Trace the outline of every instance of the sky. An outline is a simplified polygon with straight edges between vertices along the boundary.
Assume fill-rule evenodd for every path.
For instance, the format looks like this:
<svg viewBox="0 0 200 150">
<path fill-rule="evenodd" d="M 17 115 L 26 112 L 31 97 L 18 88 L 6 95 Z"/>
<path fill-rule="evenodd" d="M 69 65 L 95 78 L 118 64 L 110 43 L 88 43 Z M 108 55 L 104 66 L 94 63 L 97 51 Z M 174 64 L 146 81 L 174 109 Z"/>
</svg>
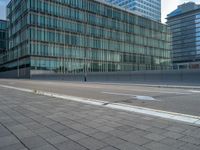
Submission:
<svg viewBox="0 0 200 150">
<path fill-rule="evenodd" d="M 167 14 L 168 14 L 177 8 L 177 6 L 186 2 L 187 2 L 191 1 L 197 3 L 195 4 L 200 4 L 200 0 L 161 0 L 162 2 L 162 22 L 165 23 L 166 21 Z"/>
<path fill-rule="evenodd" d="M 191 1 L 193 2 L 197 2 L 195 3 L 200 4 L 200 0 L 161 0 L 162 2 L 162 22 L 165 23 L 166 21 L 165 19 L 167 15 L 168 14 L 177 8 L 177 5 L 179 5 L 185 2 Z M 0 19 L 5 19 L 6 13 L 5 8 L 7 4 L 10 0 L 0 0 Z"/>
</svg>

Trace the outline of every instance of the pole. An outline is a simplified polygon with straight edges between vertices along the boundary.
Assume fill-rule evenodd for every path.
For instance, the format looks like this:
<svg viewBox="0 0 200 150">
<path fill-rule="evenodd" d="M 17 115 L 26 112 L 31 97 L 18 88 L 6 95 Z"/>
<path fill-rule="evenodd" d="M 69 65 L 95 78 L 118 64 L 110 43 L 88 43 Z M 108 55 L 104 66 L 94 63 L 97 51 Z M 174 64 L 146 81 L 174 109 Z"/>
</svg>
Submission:
<svg viewBox="0 0 200 150">
<path fill-rule="evenodd" d="M 84 82 L 87 82 L 87 71 L 86 58 L 86 48 L 85 50 L 84 63 Z"/>
<path fill-rule="evenodd" d="M 17 50 L 17 57 L 18 55 L 17 60 L 17 77 L 19 78 L 20 77 L 19 70 L 19 50 Z"/>
</svg>

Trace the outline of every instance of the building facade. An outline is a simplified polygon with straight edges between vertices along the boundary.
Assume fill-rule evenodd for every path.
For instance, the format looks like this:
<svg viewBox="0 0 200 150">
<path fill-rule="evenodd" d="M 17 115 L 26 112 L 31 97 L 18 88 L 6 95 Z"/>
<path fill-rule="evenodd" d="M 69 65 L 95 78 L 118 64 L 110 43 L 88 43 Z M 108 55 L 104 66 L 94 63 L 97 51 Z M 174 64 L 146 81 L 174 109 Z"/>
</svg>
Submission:
<svg viewBox="0 0 200 150">
<path fill-rule="evenodd" d="M 147 70 L 153 70 L 168 69 L 171 64 L 171 36 L 168 27 L 160 23 L 134 14 L 101 2 L 96 0 L 54 0 L 50 1 L 42 0 L 12 0 L 7 7 L 8 17 L 9 51 L 0 58 L 2 67 L 6 70 L 18 70 L 25 68 L 30 68 L 32 71 L 62 74 L 66 74 L 92 72 L 105 72 L 124 71 Z"/>
<path fill-rule="evenodd" d="M 156 21 L 161 21 L 161 0 L 104 0 L 107 2 L 117 6 L 122 7 L 128 10 L 132 11 L 137 14 L 147 17 Z"/>
<path fill-rule="evenodd" d="M 177 69 L 196 68 L 200 68 L 200 5 L 196 5 L 195 3 L 190 2 L 179 6 L 176 10 L 169 14 L 167 19 L 167 23 L 171 29 L 172 33 L 172 38 L 173 58 L 174 68 Z"/>
<path fill-rule="evenodd" d="M 0 55 L 3 53 L 5 53 L 7 48 L 7 22 L 4 20 L 0 20 Z"/>
</svg>

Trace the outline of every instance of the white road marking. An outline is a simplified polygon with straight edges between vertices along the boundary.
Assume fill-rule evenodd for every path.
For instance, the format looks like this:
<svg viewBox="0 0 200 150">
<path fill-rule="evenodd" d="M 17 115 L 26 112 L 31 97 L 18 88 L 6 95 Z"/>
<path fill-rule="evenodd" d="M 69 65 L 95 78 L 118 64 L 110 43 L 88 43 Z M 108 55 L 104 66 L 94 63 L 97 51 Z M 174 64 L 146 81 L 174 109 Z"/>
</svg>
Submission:
<svg viewBox="0 0 200 150">
<path fill-rule="evenodd" d="M 116 95 L 125 96 L 136 97 L 137 95 L 130 94 L 122 93 L 108 92 L 101 92 L 104 94 Z"/>
<path fill-rule="evenodd" d="M 48 92 L 36 90 L 27 89 L 23 88 L 14 87 L 0 84 L 0 87 L 12 89 L 30 93 L 32 93 L 47 96 L 52 97 L 59 98 L 72 101 L 79 102 L 92 105 L 95 105 L 108 108 L 126 111 L 129 112 L 133 112 L 142 114 L 147 115 L 163 118 L 171 120 L 179 121 L 192 124 L 198 126 L 200 126 L 200 117 L 198 116 L 194 116 L 190 115 L 171 112 L 160 110 L 152 109 L 143 107 L 127 105 L 128 104 L 116 103 L 110 103 L 107 101 L 103 101 L 92 99 L 83 98 L 79 97 L 64 95 L 59 94 L 55 93 Z"/>
<path fill-rule="evenodd" d="M 123 93 L 119 93 L 109 92 L 101 92 L 104 94 L 116 95 L 123 96 L 128 96 L 133 97 L 139 100 L 153 101 L 159 101 L 161 100 L 156 100 L 156 99 L 150 96 L 139 95 L 135 95 Z"/>
<path fill-rule="evenodd" d="M 129 89 L 127 90 L 135 91 L 144 92 L 157 93 L 161 93 L 172 94 L 176 94 L 183 95 L 192 94 L 190 93 L 186 92 L 188 93 L 181 92 L 177 92 L 163 91 L 158 91 L 144 90 L 133 89 Z"/>
<path fill-rule="evenodd" d="M 33 93 L 33 90 L 22 88 L 15 87 L 11 86 L 4 85 L 0 85 L 2 87 L 12 89 L 26 92 Z"/>
<path fill-rule="evenodd" d="M 116 104 L 108 104 L 107 107 L 116 109 L 121 110 L 123 110 L 131 112 L 142 113 L 142 114 L 154 116 L 163 118 L 168 119 L 179 121 L 185 122 L 197 125 L 198 121 L 200 121 L 200 117 L 198 116 L 194 116 L 183 114 L 178 113 L 170 112 L 159 110 L 158 110 L 147 108 L 135 106 L 125 105 L 127 104 L 114 103 Z"/>
<path fill-rule="evenodd" d="M 190 92 L 195 93 L 200 93 L 200 91 L 194 90 L 190 90 Z"/>
<path fill-rule="evenodd" d="M 161 85 L 145 84 L 141 84 L 129 83 L 112 83 L 96 82 L 90 82 L 88 83 L 93 83 L 107 85 L 120 85 L 125 86 L 123 85 L 128 86 L 134 86 L 149 87 L 162 88 L 166 88 L 171 89 L 169 88 L 173 89 L 171 88 L 187 89 L 200 89 L 200 86 L 183 86 L 169 85 L 171 84 L 167 85 L 168 84 L 164 85 L 163 84 Z M 171 93 L 177 93 L 175 92 L 168 92 Z M 190 93 L 185 93 L 188 94 Z M 151 92 L 150 90 L 149 92 Z M 164 94 L 164 91 L 163 92 Z"/>
<path fill-rule="evenodd" d="M 15 84 L 15 82 L 9 82 L 10 86 L 11 85 Z"/>
</svg>

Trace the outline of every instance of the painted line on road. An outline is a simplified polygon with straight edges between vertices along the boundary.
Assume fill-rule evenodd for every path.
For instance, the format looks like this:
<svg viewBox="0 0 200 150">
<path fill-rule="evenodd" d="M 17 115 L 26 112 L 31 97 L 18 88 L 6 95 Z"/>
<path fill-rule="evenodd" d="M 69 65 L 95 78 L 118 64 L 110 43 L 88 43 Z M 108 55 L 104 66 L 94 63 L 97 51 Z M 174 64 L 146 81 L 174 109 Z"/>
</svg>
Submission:
<svg viewBox="0 0 200 150">
<path fill-rule="evenodd" d="M 196 125 L 200 125 L 200 118 L 199 116 L 195 116 L 183 114 L 172 112 L 165 111 L 153 109 L 142 107 L 136 106 L 132 106 L 124 104 L 119 103 L 115 103 L 113 104 L 108 104 L 107 107 L 115 109 L 122 110 L 126 111 L 139 113 L 152 116 L 159 117 L 172 120 L 184 122 Z"/>
<path fill-rule="evenodd" d="M 127 96 L 136 97 L 138 95 L 128 94 L 124 93 L 120 93 L 108 92 L 101 92 L 104 94 L 116 95 L 123 96 Z"/>
<path fill-rule="evenodd" d="M 200 93 L 200 91 L 194 90 L 190 90 L 190 92 L 195 93 Z"/>
<path fill-rule="evenodd" d="M 153 85 L 152 83 L 146 84 L 129 83 L 118 83 L 120 82 L 112 83 L 114 82 L 110 83 L 112 82 L 107 83 L 103 82 L 90 82 L 88 83 L 93 83 L 107 85 L 119 85 L 132 86 L 136 86 L 147 87 L 151 87 L 155 88 L 153 87 L 160 88 L 172 88 L 187 89 L 200 89 L 200 86 L 199 85 L 189 86 L 179 85 L 163 84 L 159 84 L 155 85 L 157 84 Z"/>
<path fill-rule="evenodd" d="M 164 91 L 157 91 L 145 90 L 131 89 L 127 89 L 131 91 L 144 92 L 155 93 L 159 93 L 163 94 L 161 93 L 166 94 L 171 94 L 184 95 L 188 95 L 193 93 L 187 93 L 189 92 L 186 93 L 182 92 L 178 92 Z"/>
<path fill-rule="evenodd" d="M 30 93 L 33 93 L 34 91 L 29 89 L 21 88 L 10 86 L 4 85 L 0 85 L 1 87 L 6 88 L 17 90 Z"/>
<path fill-rule="evenodd" d="M 161 100 L 156 100 L 156 99 L 150 96 L 140 95 L 136 95 L 124 93 L 120 93 L 110 92 L 101 92 L 104 94 L 116 95 L 121 96 L 128 96 L 133 97 L 139 100 L 150 101 L 159 101 Z"/>
<path fill-rule="evenodd" d="M 198 126 L 200 126 L 200 118 L 199 116 L 195 116 L 184 114 L 179 113 L 171 112 L 160 110 L 152 109 L 143 107 L 127 105 L 128 104 L 116 103 L 109 103 L 108 101 L 104 101 L 92 99 L 83 98 L 79 97 L 65 95 L 54 93 L 37 90 L 33 90 L 29 89 L 15 87 L 11 86 L 3 85 L 0 84 L 0 87 L 12 89 L 25 92 L 39 94 L 37 95 L 42 95 L 51 97 L 63 99 L 88 104 L 104 107 L 114 109 L 121 110 L 129 112 L 139 113 L 141 114 L 153 116 L 167 119 L 172 120 L 179 121 L 192 124 Z"/>
</svg>

